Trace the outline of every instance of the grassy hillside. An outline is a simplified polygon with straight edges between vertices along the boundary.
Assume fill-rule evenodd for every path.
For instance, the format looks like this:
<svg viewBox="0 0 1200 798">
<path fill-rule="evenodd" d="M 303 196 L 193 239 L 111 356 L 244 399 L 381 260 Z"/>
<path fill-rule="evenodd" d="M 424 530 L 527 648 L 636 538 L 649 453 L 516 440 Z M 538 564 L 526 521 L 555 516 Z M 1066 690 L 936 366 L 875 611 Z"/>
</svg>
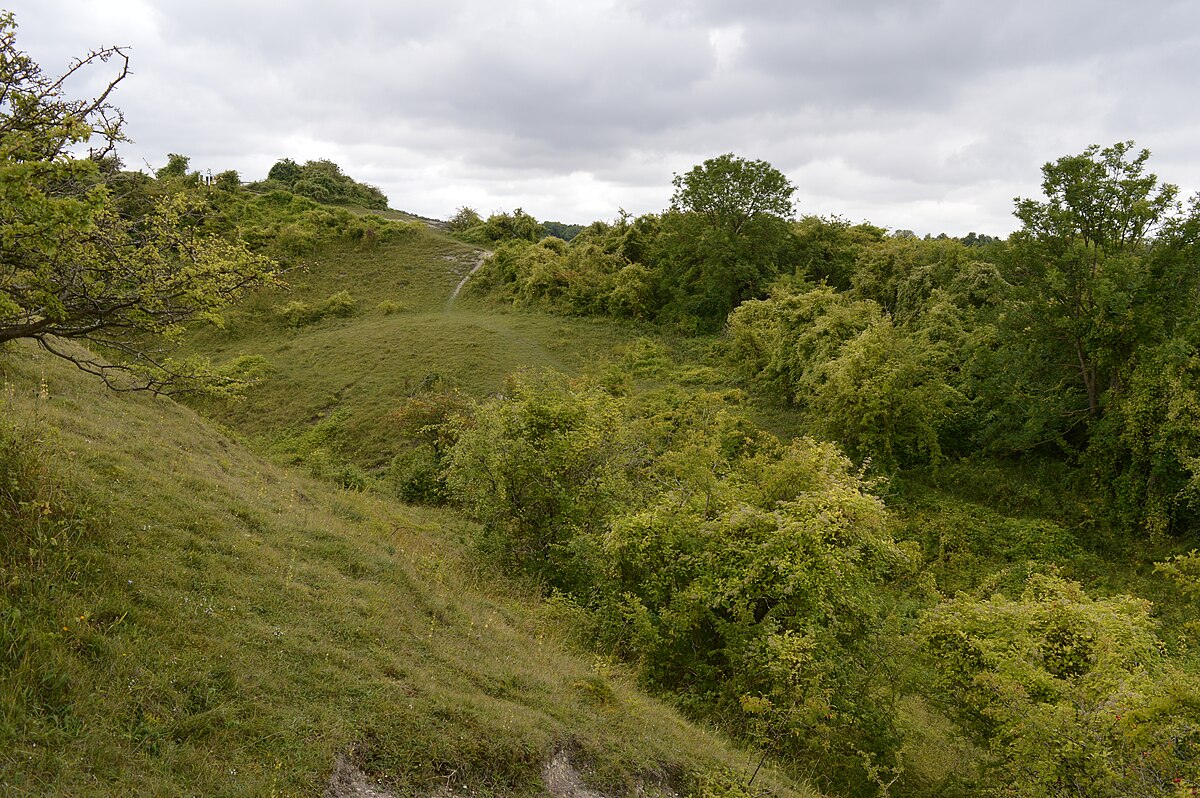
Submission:
<svg viewBox="0 0 1200 798">
<path fill-rule="evenodd" d="M 204 329 L 188 344 L 190 350 L 221 360 L 243 354 L 263 355 L 269 363 L 264 382 L 236 404 L 205 404 L 201 410 L 251 437 L 271 443 L 341 410 L 345 455 L 366 468 L 383 464 L 394 450 L 387 414 L 419 389 L 437 381 L 480 397 L 500 389 L 506 376 L 522 368 L 549 367 L 570 372 L 596 371 L 621 354 L 641 335 L 661 340 L 659 333 L 609 320 L 568 318 L 539 313 L 503 312 L 471 298 L 469 289 L 450 304 L 453 289 L 482 256 L 481 251 L 433 231 L 420 231 L 400 241 L 365 249 L 352 245 L 330 246 L 284 277 L 289 286 L 260 293 L 230 313 L 226 330 Z M 297 325 L 287 314 L 288 306 L 316 309 L 344 290 L 349 293 L 350 307 Z"/>
<path fill-rule="evenodd" d="M 459 540 L 468 533 L 457 516 L 403 507 L 378 497 L 338 490 L 266 463 L 195 414 L 170 401 L 112 393 L 68 366 L 31 349 L 12 347 L 1 352 L 4 386 L 0 455 L 0 585 L 0 791 L 7 795 L 321 795 L 340 756 L 395 793 L 427 793 L 435 787 L 472 794 L 534 795 L 544 791 L 539 771 L 555 751 L 568 751 L 594 785 L 622 793 L 666 780 L 684 790 L 726 767 L 745 775 L 752 760 L 637 692 L 617 670 L 563 650 L 552 624 L 461 558 Z M 755 783 L 794 793 L 773 776 L 761 773 Z M 363 325 L 414 324 L 401 314 Z M 329 359 L 350 372 L 350 354 Z M 320 352 L 318 335 L 303 346 Z"/>
</svg>

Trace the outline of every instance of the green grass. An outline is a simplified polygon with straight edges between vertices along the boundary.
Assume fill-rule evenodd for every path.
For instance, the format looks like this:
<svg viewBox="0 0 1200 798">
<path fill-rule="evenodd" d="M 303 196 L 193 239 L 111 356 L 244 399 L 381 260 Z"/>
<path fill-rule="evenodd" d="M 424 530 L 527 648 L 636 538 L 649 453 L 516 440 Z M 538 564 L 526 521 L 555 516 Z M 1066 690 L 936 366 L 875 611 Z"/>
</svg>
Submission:
<svg viewBox="0 0 1200 798">
<path fill-rule="evenodd" d="M 404 240 L 372 248 L 332 247 L 311 258 L 305 268 L 286 275 L 289 288 L 261 292 L 230 312 L 226 329 L 199 329 L 185 351 L 203 354 L 219 362 L 244 354 L 264 355 L 271 367 L 267 378 L 238 403 L 198 403 L 198 409 L 266 447 L 340 411 L 344 421 L 344 457 L 364 468 L 380 468 L 399 450 L 387 415 L 415 392 L 435 381 L 480 397 L 499 391 L 508 375 L 520 369 L 548 367 L 572 373 L 601 373 L 639 338 L 650 337 L 690 363 L 694 344 L 671 340 L 656 330 L 606 319 L 585 319 L 500 309 L 466 293 L 448 307 L 447 302 L 455 286 L 479 259 L 481 251 L 432 231 L 422 231 Z M 356 310 L 347 317 L 328 316 L 309 324 L 289 327 L 279 312 L 293 302 L 314 308 L 343 290 L 356 299 Z"/>
<path fill-rule="evenodd" d="M 349 752 L 366 772 L 401 793 L 428 792 L 435 784 L 490 795 L 539 795 L 539 766 L 555 749 L 571 748 L 597 785 L 628 794 L 639 779 L 667 774 L 681 787 L 717 768 L 752 769 L 751 758 L 640 693 L 621 672 L 563 647 L 556 625 L 513 587 L 465 559 L 471 529 L 455 514 L 420 510 L 309 480 L 263 460 L 191 411 L 167 400 L 108 392 L 92 379 L 32 349 L 11 346 L 0 353 L 4 382 L 0 490 L 10 501 L 0 552 L 0 793 L 7 795 L 320 795 L 337 755 Z M 772 774 L 755 781 L 783 793 L 810 794 Z"/>
</svg>

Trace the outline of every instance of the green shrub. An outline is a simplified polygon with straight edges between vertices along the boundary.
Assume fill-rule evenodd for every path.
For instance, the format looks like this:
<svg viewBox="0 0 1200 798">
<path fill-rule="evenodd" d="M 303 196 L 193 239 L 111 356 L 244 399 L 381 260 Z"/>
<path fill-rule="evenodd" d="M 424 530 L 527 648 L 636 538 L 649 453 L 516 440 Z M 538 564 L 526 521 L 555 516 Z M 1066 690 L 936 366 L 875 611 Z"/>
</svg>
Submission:
<svg viewBox="0 0 1200 798">
<path fill-rule="evenodd" d="M 442 462 L 434 446 L 426 443 L 403 451 L 393 457 L 388 467 L 385 478 L 393 493 L 405 502 L 429 505 L 437 505 L 445 502 L 445 485 L 442 476 Z"/>
<path fill-rule="evenodd" d="M 275 314 L 284 326 L 294 328 L 314 323 L 327 317 L 349 317 L 357 311 L 357 302 L 348 291 L 343 290 L 332 295 L 314 306 L 298 300 L 292 301 L 276 309 Z"/>
<path fill-rule="evenodd" d="M 347 317 L 353 315 L 357 308 L 357 302 L 348 291 L 343 290 L 328 297 L 317 307 L 321 317 L 329 316 L 340 317 Z"/>
<path fill-rule="evenodd" d="M 445 476 L 448 452 L 456 439 L 455 426 L 450 419 L 466 420 L 472 415 L 473 409 L 469 400 L 455 389 L 445 390 L 441 378 L 433 374 L 425 392 L 410 398 L 389 416 L 405 446 L 392 460 L 388 468 L 386 479 L 396 495 L 408 502 L 433 505 L 445 504 L 449 496 Z"/>
<path fill-rule="evenodd" d="M 1200 762 L 1200 680 L 1167 661 L 1148 602 L 1126 595 L 1093 600 L 1076 584 L 1051 575 L 1030 575 L 1021 596 L 1014 600 L 998 594 L 984 599 L 963 594 L 926 612 L 921 619 L 921 639 L 938 676 L 943 709 L 994 757 L 996 784 L 1012 785 L 1008 794 L 1030 796 L 1091 795 L 1183 795 L 1192 787 Z"/>
<path fill-rule="evenodd" d="M 373 485 L 373 479 L 360 467 L 350 462 L 344 454 L 346 439 L 345 422 L 348 416 L 346 411 L 338 410 L 309 427 L 294 431 L 279 438 L 268 447 L 268 453 L 286 464 L 302 467 L 315 477 L 327 480 L 345 488 L 361 490 Z"/>
<path fill-rule="evenodd" d="M 410 309 L 404 304 L 391 300 L 384 300 L 377 305 L 376 309 L 385 315 L 392 315 L 398 313 L 405 312 Z"/>
</svg>

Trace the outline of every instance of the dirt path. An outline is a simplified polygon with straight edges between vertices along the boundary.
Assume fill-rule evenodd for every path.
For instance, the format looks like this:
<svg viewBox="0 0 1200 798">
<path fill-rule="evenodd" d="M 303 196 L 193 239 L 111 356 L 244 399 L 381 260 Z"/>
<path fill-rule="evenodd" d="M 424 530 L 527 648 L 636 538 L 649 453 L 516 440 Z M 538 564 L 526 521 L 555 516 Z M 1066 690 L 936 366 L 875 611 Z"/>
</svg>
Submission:
<svg viewBox="0 0 1200 798">
<path fill-rule="evenodd" d="M 493 254 L 491 251 L 483 250 L 479 253 L 477 262 L 463 278 L 459 282 L 454 289 L 445 306 L 446 311 L 450 310 L 455 300 L 467 282 L 483 265 L 487 261 L 485 260 Z"/>
</svg>

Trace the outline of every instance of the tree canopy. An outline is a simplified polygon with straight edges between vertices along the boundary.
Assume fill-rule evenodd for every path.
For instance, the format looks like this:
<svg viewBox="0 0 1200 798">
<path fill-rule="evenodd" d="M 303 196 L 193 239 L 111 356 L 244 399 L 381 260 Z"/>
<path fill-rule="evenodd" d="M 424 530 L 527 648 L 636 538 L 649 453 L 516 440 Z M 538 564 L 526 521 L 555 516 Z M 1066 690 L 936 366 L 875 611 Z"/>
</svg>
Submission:
<svg viewBox="0 0 1200 798">
<path fill-rule="evenodd" d="M 734 236 L 739 235 L 750 221 L 764 214 L 789 220 L 793 213 L 792 197 L 796 190 L 785 175 L 763 160 L 746 160 L 730 153 L 709 159 L 682 175 L 675 175 L 672 181 L 675 189 L 671 202 L 671 210 L 697 213 L 705 216 L 711 226 L 720 228 Z"/>
</svg>

